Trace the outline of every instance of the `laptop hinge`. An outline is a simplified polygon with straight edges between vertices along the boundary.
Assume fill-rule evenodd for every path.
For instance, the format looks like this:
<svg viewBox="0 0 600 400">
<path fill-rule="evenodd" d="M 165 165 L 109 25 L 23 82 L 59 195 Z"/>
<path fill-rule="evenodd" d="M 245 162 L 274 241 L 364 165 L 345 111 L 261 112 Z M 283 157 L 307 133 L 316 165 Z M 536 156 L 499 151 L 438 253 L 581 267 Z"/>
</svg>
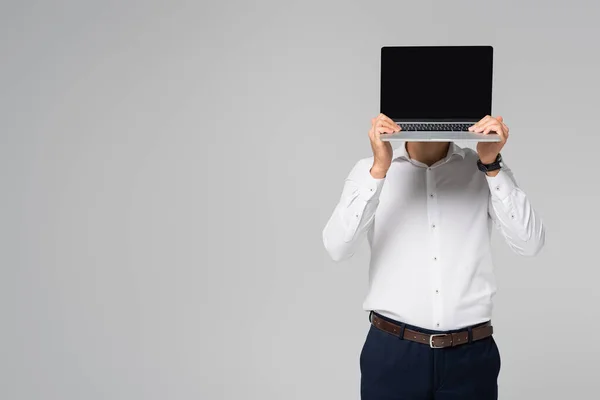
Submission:
<svg viewBox="0 0 600 400">
<path fill-rule="evenodd" d="M 444 123 L 467 124 L 474 124 L 480 120 L 466 119 L 442 119 L 444 120 L 436 119 L 406 119 L 392 118 L 393 121 L 399 123 Z"/>
</svg>

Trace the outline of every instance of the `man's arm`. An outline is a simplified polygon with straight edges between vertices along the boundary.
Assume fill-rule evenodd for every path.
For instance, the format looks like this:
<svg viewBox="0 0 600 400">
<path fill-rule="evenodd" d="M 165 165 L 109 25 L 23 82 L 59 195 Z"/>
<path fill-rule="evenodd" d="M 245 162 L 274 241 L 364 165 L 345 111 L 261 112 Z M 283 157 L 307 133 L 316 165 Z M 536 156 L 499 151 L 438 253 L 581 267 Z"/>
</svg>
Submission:
<svg viewBox="0 0 600 400">
<path fill-rule="evenodd" d="M 340 200 L 323 231 L 323 240 L 325 247 L 333 260 L 340 261 L 351 257 L 371 226 L 379 203 L 379 196 L 386 175 L 391 165 L 393 153 L 390 141 L 381 141 L 380 135 L 400 131 L 400 127 L 388 117 L 380 113 L 376 118 L 371 119 L 371 127 L 369 131 L 369 138 L 373 154 L 372 158 L 362 160 L 357 163 L 347 178 L 344 187 Z"/>
<path fill-rule="evenodd" d="M 501 233 L 512 250 L 521 255 L 530 256 L 536 255 L 545 244 L 545 230 L 542 219 L 535 211 L 525 193 L 519 188 L 511 170 L 504 164 L 501 170 L 489 172 L 486 177 L 490 190 L 490 197 L 488 209 L 488 213 L 494 224 Z"/>
<path fill-rule="evenodd" d="M 350 258 L 354 253 L 373 223 L 375 213 L 379 203 L 379 195 L 383 186 L 384 178 L 377 179 L 373 177 L 370 171 L 373 164 L 372 159 L 363 159 L 356 164 L 346 179 L 341 197 L 323 231 L 323 242 L 326 249 L 334 261 L 340 261 Z"/>
<path fill-rule="evenodd" d="M 545 230 L 541 219 L 536 213 L 524 192 L 518 187 L 511 170 L 505 164 L 501 169 L 488 172 L 486 178 L 491 192 L 488 208 L 488 213 L 495 225 L 500 231 L 511 248 L 517 253 L 523 255 L 535 255 L 540 251 L 545 242 Z M 506 143 L 509 136 L 509 129 L 501 116 L 494 117 L 487 115 L 468 129 L 473 132 L 487 134 L 494 132 L 502 139 L 498 142 L 478 142 L 477 147 L 477 152 L 482 163 L 489 164 L 495 160 Z"/>
</svg>

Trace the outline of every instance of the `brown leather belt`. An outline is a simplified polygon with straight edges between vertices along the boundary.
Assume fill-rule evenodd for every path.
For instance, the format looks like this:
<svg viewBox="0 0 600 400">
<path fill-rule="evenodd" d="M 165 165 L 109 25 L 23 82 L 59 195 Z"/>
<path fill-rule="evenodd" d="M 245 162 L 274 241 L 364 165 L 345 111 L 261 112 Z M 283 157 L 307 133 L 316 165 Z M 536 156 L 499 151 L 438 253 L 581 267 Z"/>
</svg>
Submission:
<svg viewBox="0 0 600 400">
<path fill-rule="evenodd" d="M 454 333 L 428 334 L 405 328 L 403 336 L 404 339 L 424 344 L 428 344 L 431 348 L 446 348 L 468 343 L 469 335 L 468 330 L 466 330 Z M 377 328 L 400 338 L 401 326 L 387 321 L 372 313 L 371 316 L 371 323 Z M 480 340 L 488 337 L 493 334 L 493 328 L 490 321 L 483 324 L 472 328 L 472 341 Z"/>
</svg>

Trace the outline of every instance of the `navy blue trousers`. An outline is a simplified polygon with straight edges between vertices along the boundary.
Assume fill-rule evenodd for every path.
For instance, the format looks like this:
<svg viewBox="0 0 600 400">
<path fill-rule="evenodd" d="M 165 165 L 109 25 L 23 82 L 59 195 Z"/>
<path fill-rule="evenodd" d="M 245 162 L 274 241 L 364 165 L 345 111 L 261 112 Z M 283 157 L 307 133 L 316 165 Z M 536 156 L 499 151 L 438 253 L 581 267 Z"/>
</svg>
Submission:
<svg viewBox="0 0 600 400">
<path fill-rule="evenodd" d="M 501 364 L 498 348 L 492 336 L 480 340 L 450 348 L 432 349 L 427 345 L 402 339 L 379 329 L 371 325 L 360 355 L 361 383 L 361 400 L 496 400 L 498 396 L 497 379 Z M 426 333 L 444 333 L 453 331 L 438 331 L 425 329 L 401 323 L 377 314 L 379 317 L 410 329 Z"/>
</svg>

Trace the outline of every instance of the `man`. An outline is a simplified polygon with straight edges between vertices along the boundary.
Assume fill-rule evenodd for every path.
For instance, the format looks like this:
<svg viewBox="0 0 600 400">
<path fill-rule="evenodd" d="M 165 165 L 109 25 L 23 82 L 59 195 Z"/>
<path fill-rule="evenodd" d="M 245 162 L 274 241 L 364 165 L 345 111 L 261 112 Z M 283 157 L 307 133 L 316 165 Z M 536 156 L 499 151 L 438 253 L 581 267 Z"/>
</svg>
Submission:
<svg viewBox="0 0 600 400">
<path fill-rule="evenodd" d="M 527 256 L 536 255 L 544 245 L 545 233 L 543 225 L 524 192 L 519 188 L 510 169 L 502 162 L 500 153 L 509 136 L 509 130 L 501 117 L 486 116 L 468 130 L 482 134 L 497 133 L 502 137 L 500 142 L 479 142 L 476 151 L 450 143 L 428 142 L 407 142 L 394 151 L 389 141 L 381 141 L 381 136 L 402 130 L 399 126 L 384 114 L 373 119 L 369 136 L 374 157 L 360 160 L 354 167 L 346 180 L 340 200 L 323 232 L 324 245 L 335 261 L 350 258 L 366 236 L 371 248 L 368 293 L 363 305 L 372 323 L 360 355 L 362 400 L 472 399 L 476 400 L 497 399 L 497 379 L 500 368 L 500 355 L 491 333 L 492 298 L 496 291 L 490 251 L 491 225 L 495 226 L 516 253 Z"/>
</svg>

